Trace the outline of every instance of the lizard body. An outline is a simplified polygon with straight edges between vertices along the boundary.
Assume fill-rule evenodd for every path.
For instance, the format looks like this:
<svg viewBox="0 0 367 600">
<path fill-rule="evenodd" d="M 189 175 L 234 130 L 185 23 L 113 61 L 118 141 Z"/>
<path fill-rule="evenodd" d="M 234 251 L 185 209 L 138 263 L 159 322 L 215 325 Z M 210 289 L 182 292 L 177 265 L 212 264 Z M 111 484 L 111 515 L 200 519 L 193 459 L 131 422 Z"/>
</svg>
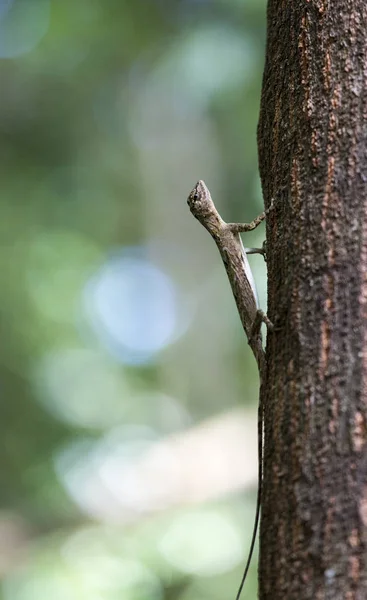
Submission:
<svg viewBox="0 0 367 600">
<path fill-rule="evenodd" d="M 216 209 L 208 189 L 204 182 L 200 179 L 191 192 L 187 201 L 192 213 L 208 231 L 216 243 L 226 270 L 241 321 L 258 366 L 260 378 L 260 396 L 258 412 L 258 489 L 255 519 L 253 533 L 248 557 L 240 586 L 235 600 L 239 599 L 249 568 L 253 552 L 259 520 L 261 503 L 263 456 L 263 415 L 262 388 L 265 382 L 266 364 L 260 329 L 263 321 L 270 329 L 272 325 L 267 317 L 259 308 L 255 283 L 246 254 L 247 250 L 250 253 L 259 252 L 264 254 L 263 250 L 255 249 L 244 249 L 240 235 L 241 232 L 250 231 L 254 229 L 265 219 L 265 211 L 249 224 L 226 223 L 221 217 Z"/>
</svg>

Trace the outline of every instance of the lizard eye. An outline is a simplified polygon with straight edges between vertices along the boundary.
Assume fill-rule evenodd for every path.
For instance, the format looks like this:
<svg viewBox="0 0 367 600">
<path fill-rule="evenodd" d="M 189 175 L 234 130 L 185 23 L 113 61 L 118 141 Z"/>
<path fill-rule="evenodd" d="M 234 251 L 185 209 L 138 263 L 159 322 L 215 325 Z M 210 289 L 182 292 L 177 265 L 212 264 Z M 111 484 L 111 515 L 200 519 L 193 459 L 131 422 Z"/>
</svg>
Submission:
<svg viewBox="0 0 367 600">
<path fill-rule="evenodd" d="M 193 196 L 193 200 L 196 201 L 200 200 L 199 199 L 199 195 L 198 192 L 194 192 Z"/>
</svg>

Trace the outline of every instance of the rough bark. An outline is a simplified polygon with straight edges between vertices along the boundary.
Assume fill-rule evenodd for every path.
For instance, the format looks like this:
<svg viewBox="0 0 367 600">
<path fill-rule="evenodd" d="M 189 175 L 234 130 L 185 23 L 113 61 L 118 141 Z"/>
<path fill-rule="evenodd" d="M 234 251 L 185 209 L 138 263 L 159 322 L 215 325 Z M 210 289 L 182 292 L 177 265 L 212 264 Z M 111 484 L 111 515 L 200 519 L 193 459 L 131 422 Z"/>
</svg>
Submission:
<svg viewBox="0 0 367 600">
<path fill-rule="evenodd" d="M 269 0 L 267 46 L 258 137 L 260 170 L 266 205 L 274 198 L 275 209 L 269 218 L 267 235 L 269 315 L 277 330 L 268 337 L 267 357 L 269 364 L 265 413 L 265 463 L 260 550 L 260 599 L 345 599 L 367 599 L 367 344 L 367 0 Z"/>
</svg>

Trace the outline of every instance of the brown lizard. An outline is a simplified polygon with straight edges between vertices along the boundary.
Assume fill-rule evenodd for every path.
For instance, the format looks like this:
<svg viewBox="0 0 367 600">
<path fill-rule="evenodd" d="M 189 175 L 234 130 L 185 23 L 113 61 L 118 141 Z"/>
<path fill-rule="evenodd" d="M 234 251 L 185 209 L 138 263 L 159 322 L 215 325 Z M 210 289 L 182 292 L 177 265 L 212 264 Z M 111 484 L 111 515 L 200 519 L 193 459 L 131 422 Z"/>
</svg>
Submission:
<svg viewBox="0 0 367 600">
<path fill-rule="evenodd" d="M 254 527 L 249 553 L 241 583 L 235 600 L 239 599 L 249 568 L 255 543 L 260 513 L 262 485 L 263 463 L 263 391 L 266 374 L 266 363 L 261 334 L 261 323 L 265 322 L 270 331 L 273 326 L 263 311 L 259 308 L 256 288 L 254 280 L 246 254 L 258 252 L 264 254 L 264 249 L 245 249 L 239 234 L 245 232 L 253 230 L 263 221 L 273 205 L 250 223 L 246 224 L 226 223 L 221 217 L 216 209 L 208 189 L 204 182 L 200 179 L 191 192 L 187 201 L 192 213 L 208 231 L 216 243 L 227 273 L 242 324 L 258 366 L 260 379 L 260 395 L 258 411 L 258 485 L 257 502 Z"/>
</svg>

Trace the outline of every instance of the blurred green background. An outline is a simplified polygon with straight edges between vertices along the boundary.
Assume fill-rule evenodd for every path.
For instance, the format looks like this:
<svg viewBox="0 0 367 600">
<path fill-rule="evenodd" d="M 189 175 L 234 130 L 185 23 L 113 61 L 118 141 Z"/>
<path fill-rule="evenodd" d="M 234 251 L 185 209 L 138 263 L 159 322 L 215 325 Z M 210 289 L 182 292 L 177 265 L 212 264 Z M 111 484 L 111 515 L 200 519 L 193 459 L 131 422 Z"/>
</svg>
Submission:
<svg viewBox="0 0 367 600">
<path fill-rule="evenodd" d="M 254 360 L 248 348 L 219 256 L 210 237 L 188 211 L 186 199 L 197 179 L 204 178 L 224 219 L 231 221 L 251 220 L 263 209 L 257 167 L 256 134 L 264 53 L 266 0 L 0 0 L 1 248 L 1 472 L 0 551 L 1 599 L 8 600 L 222 599 L 234 598 L 248 553 L 254 517 L 257 482 L 256 419 L 258 380 Z M 265 308 L 265 268 L 260 256 L 250 257 L 260 292 L 261 305 Z M 256 559 L 245 588 L 245 598 L 256 597 Z M 264 227 L 246 236 L 246 245 L 262 244 Z"/>
</svg>

